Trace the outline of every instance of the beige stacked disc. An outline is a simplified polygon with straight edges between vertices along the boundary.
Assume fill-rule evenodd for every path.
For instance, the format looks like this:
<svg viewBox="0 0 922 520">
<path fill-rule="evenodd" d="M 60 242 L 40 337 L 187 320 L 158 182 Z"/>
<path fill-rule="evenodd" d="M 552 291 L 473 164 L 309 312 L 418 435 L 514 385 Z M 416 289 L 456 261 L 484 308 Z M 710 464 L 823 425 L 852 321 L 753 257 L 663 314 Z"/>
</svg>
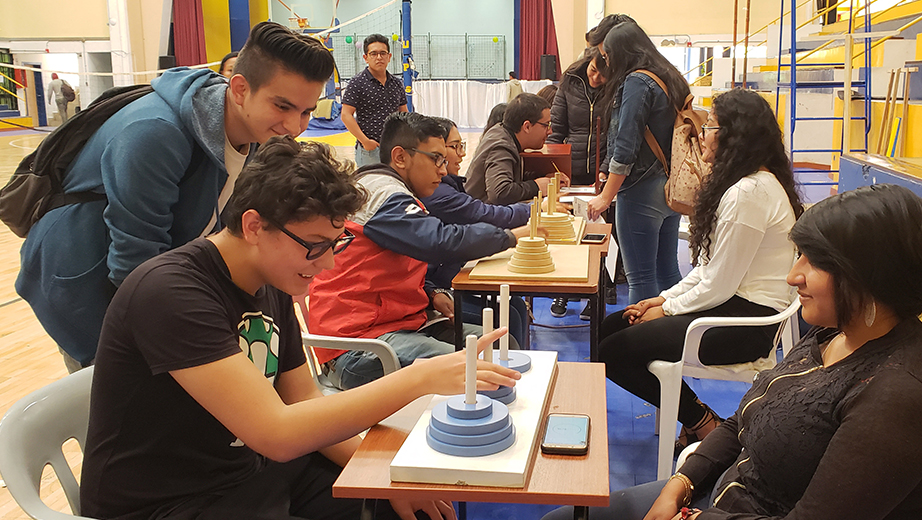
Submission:
<svg viewBox="0 0 922 520">
<path fill-rule="evenodd" d="M 548 213 L 540 213 L 540 223 L 546 230 L 548 234 L 548 241 L 569 241 L 576 239 L 576 233 L 572 224 L 571 225 L 572 217 L 567 213 L 556 212 L 557 205 L 560 179 L 560 175 L 558 172 L 549 184 L 548 189 Z"/>
<path fill-rule="evenodd" d="M 514 272 L 528 274 L 542 274 L 555 271 L 555 266 L 552 258 L 549 252 L 544 238 L 540 237 L 523 237 L 518 240 L 514 253 L 508 263 L 508 270 Z"/>
<path fill-rule="evenodd" d="M 572 221 L 572 216 L 567 213 L 556 212 L 552 213 L 542 213 L 540 218 L 541 224 L 548 233 L 548 241 L 573 241 L 576 237 L 576 233 Z"/>
</svg>

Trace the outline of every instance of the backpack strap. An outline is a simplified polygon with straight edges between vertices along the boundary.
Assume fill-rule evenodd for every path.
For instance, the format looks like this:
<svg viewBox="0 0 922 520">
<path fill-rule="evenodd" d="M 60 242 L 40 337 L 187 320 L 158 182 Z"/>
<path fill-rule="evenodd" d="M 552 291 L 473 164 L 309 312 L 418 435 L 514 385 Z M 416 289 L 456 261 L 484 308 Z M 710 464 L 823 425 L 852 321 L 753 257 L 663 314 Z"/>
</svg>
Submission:
<svg viewBox="0 0 922 520">
<path fill-rule="evenodd" d="M 645 75 L 653 79 L 657 83 L 667 96 L 669 96 L 669 92 L 663 81 L 655 74 L 653 72 L 643 69 L 638 69 L 633 72 L 636 72 Z"/>
<path fill-rule="evenodd" d="M 669 164 L 661 147 L 655 138 L 648 126 L 646 126 L 644 136 L 646 142 L 653 152 L 656 157 L 664 167 L 664 169 L 667 175 L 669 174 Z M 668 97 L 668 89 L 659 77 L 650 71 L 642 69 L 633 71 L 648 76 L 654 80 Z"/>
</svg>

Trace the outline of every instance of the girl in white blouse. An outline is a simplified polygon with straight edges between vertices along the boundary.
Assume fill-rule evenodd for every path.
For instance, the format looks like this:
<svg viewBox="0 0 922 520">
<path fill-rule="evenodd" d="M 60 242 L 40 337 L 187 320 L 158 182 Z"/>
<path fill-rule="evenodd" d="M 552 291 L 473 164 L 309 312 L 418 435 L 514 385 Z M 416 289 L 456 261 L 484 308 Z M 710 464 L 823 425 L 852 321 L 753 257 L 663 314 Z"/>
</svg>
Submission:
<svg viewBox="0 0 922 520">
<path fill-rule="evenodd" d="M 712 164 L 712 172 L 701 185 L 691 222 L 689 243 L 695 268 L 676 285 L 657 296 L 628 306 L 621 315 L 608 315 L 601 328 L 600 356 L 610 380 L 654 405 L 659 405 L 659 382 L 646 368 L 652 360 L 677 361 L 681 358 L 687 326 L 701 316 L 768 316 L 788 306 L 794 295 L 784 279 L 795 259 L 795 249 L 787 234 L 804 209 L 795 188 L 791 165 L 783 146 L 781 130 L 768 103 L 755 92 L 736 89 L 716 97 L 701 137 L 704 159 Z M 732 327 L 711 329 L 703 335 L 699 355 L 703 363 L 716 365 L 742 363 L 765 357 L 771 349 L 777 325 L 765 327 Z M 683 426 L 676 448 L 703 438 L 722 420 L 683 383 L 678 417 Z"/>
</svg>

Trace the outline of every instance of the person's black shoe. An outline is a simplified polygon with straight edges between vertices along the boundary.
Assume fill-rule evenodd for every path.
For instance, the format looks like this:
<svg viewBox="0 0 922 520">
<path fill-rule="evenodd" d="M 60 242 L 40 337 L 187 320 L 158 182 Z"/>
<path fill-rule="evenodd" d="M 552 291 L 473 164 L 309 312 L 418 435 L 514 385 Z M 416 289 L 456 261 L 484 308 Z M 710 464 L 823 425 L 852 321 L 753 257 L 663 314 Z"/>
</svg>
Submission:
<svg viewBox="0 0 922 520">
<path fill-rule="evenodd" d="M 606 305 L 617 305 L 617 291 L 616 287 L 606 287 L 604 290 L 605 300 Z"/>
<path fill-rule="evenodd" d="M 555 298 L 552 303 L 550 307 L 550 314 L 555 317 L 560 318 L 565 316 L 567 312 L 567 306 L 568 298 Z"/>
<path fill-rule="evenodd" d="M 587 302 L 586 306 L 584 308 L 580 313 L 579 318 L 584 321 L 590 321 L 592 316 L 593 311 L 593 307 L 591 302 Z"/>
</svg>

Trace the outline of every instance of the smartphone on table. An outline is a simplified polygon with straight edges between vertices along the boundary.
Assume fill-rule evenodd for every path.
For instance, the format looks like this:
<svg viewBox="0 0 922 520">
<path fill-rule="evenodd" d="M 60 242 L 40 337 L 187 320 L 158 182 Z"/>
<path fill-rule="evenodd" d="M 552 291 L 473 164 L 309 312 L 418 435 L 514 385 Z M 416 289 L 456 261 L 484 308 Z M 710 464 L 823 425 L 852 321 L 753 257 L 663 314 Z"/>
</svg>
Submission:
<svg viewBox="0 0 922 520">
<path fill-rule="evenodd" d="M 541 449 L 543 453 L 552 454 L 575 455 L 585 455 L 588 451 L 588 447 L 590 427 L 589 415 L 579 414 L 552 413 L 547 416 Z"/>
<path fill-rule="evenodd" d="M 586 233 L 582 238 L 581 243 L 595 243 L 599 244 L 604 242 L 607 236 L 606 234 Z"/>
</svg>

